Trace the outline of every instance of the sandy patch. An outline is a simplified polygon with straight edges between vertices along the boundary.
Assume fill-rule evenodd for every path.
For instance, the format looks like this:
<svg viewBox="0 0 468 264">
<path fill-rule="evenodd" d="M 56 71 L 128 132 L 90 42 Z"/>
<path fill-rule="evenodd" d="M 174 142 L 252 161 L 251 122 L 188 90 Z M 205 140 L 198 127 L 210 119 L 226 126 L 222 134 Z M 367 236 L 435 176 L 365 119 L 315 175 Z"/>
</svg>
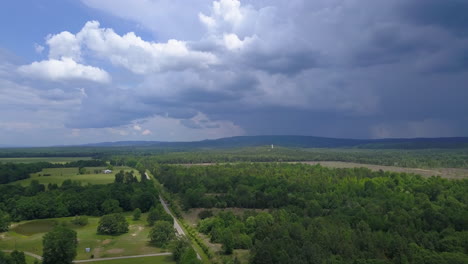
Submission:
<svg viewBox="0 0 468 264">
<path fill-rule="evenodd" d="M 101 242 L 103 243 L 101 244 L 105 245 L 109 244 L 112 240 L 111 239 L 107 239 Z"/>
</svg>

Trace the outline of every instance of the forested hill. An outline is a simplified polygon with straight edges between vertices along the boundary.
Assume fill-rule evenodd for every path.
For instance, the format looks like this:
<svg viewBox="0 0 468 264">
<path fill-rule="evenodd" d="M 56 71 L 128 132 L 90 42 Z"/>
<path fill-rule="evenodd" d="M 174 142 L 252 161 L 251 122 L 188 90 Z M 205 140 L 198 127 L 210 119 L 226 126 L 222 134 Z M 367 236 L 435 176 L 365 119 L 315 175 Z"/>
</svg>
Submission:
<svg viewBox="0 0 468 264">
<path fill-rule="evenodd" d="M 285 147 L 316 148 L 352 148 L 375 149 L 419 149 L 442 148 L 468 148 L 468 137 L 436 138 L 389 139 L 350 139 L 332 138 L 308 136 L 240 136 L 235 137 L 189 142 L 170 142 L 148 141 L 131 141 L 109 142 L 90 144 L 84 146 L 99 147 L 138 146 L 174 148 L 223 148 L 246 147 L 251 147 L 267 145 L 275 145 Z"/>
</svg>

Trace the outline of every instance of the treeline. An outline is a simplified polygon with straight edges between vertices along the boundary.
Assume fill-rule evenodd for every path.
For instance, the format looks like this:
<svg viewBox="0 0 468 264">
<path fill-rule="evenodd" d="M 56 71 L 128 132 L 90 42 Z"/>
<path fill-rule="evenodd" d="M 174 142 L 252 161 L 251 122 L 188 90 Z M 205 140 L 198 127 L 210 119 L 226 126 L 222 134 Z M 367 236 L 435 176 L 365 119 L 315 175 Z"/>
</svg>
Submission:
<svg viewBox="0 0 468 264">
<path fill-rule="evenodd" d="M 372 150 L 368 149 L 364 150 L 360 149 L 300 149 L 276 147 L 266 146 L 262 147 L 223 150 L 204 150 L 184 152 L 173 152 L 159 155 L 149 156 L 115 156 L 111 158 L 111 163 L 117 165 L 128 165 L 127 162 L 133 163 L 137 160 L 142 163 L 149 164 L 155 163 L 168 164 L 215 163 L 256 162 L 276 162 L 299 161 L 337 161 L 390 166 L 421 168 L 436 168 L 440 167 L 455 168 L 468 168 L 468 149 L 462 149 L 449 150 L 443 149 L 419 150 Z"/>
<path fill-rule="evenodd" d="M 3 184 L 29 178 L 31 173 L 36 173 L 46 168 L 58 168 L 81 167 L 94 167 L 105 166 L 107 165 L 106 161 L 102 160 L 81 160 L 77 161 L 74 161 L 61 164 L 61 163 L 38 162 L 34 163 L 0 163 L 0 184 Z"/>
<path fill-rule="evenodd" d="M 191 167 L 160 165 L 155 165 L 152 170 L 157 179 L 168 189 L 178 195 L 185 208 L 204 207 L 238 207 L 270 209 L 270 213 L 250 214 L 240 218 L 225 212 L 200 222 L 199 230 L 209 235 L 213 242 L 222 242 L 225 254 L 237 248 L 251 248 L 251 263 L 448 263 L 468 263 L 468 180 L 453 181 L 436 177 L 428 178 L 403 173 L 373 172 L 365 168 L 347 169 L 337 169 L 297 164 L 271 164 L 265 163 L 216 166 L 195 166 Z"/>
<path fill-rule="evenodd" d="M 50 184 L 47 186 L 40 184 L 36 181 L 32 181 L 30 186 L 24 187 L 17 185 L 0 185 L 0 210 L 8 213 L 10 218 L 14 221 L 47 218 L 51 218 L 81 215 L 87 215 L 98 216 L 125 211 L 131 211 L 138 208 L 143 212 L 147 211 L 157 203 L 157 199 L 158 193 L 152 182 L 143 177 L 141 181 L 137 181 L 136 177 L 132 175 L 133 179 L 126 175 L 125 181 L 104 185 L 91 185 L 81 186 L 79 182 L 74 182 L 70 180 L 64 181 L 62 185 Z"/>
</svg>

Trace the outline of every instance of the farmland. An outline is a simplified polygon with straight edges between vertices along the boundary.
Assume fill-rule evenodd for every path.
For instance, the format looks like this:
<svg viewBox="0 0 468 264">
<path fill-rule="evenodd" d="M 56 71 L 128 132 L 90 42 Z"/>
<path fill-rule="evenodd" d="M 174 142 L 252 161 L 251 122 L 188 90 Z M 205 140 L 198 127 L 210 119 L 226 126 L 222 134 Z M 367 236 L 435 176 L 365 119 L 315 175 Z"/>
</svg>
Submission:
<svg viewBox="0 0 468 264">
<path fill-rule="evenodd" d="M 121 170 L 127 171 L 131 171 L 132 169 L 128 167 L 115 167 L 112 173 L 106 174 L 101 172 L 107 168 L 104 167 L 85 167 L 87 173 L 83 174 L 78 174 L 78 168 L 48 168 L 44 169 L 40 172 L 31 174 L 30 178 L 22 180 L 15 182 L 20 184 L 23 186 L 28 186 L 33 180 L 37 180 L 42 184 L 56 184 L 60 185 L 64 180 L 69 180 L 81 182 L 83 184 L 105 184 L 113 182 L 115 177 L 115 174 Z"/>
</svg>

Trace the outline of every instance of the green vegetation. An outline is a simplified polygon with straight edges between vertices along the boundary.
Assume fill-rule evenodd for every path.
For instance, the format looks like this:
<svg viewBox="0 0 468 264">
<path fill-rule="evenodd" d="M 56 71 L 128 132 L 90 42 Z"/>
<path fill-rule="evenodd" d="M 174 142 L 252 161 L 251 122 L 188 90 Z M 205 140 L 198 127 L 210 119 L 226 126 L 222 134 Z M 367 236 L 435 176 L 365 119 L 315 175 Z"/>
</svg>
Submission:
<svg viewBox="0 0 468 264">
<path fill-rule="evenodd" d="M 221 150 L 205 150 L 182 152 L 175 152 L 143 158 L 141 162 L 145 164 L 152 164 L 156 163 L 169 164 L 214 163 L 255 162 L 275 162 L 298 161 L 338 161 L 380 165 L 416 168 L 437 168 L 441 167 L 450 168 L 468 168 L 468 149 L 427 149 L 417 150 L 383 149 L 307 149 L 276 147 L 272 150 L 270 146 L 263 146 L 261 147 L 245 148 Z M 120 156 L 122 157 L 113 157 L 110 163 L 119 164 L 126 164 L 126 160 L 131 160 L 135 157 Z"/>
<path fill-rule="evenodd" d="M 40 184 L 36 181 L 32 181 L 30 186 L 24 187 L 17 185 L 0 185 L 0 208 L 6 211 L 14 221 L 60 217 L 82 215 L 91 215 L 98 216 L 109 213 L 125 211 L 132 211 L 138 207 L 144 212 L 157 203 L 157 198 L 158 193 L 151 181 L 145 180 L 141 182 L 123 183 L 115 183 L 104 185 L 89 185 L 83 186 L 78 182 L 67 180 L 60 186 L 49 184 L 47 190 L 43 184 Z"/>
<path fill-rule="evenodd" d="M 143 264 L 172 264 L 176 262 L 172 261 L 172 260 L 171 256 L 155 256 L 153 257 L 145 257 L 135 258 L 125 259 L 109 260 L 97 261 L 91 262 L 94 264 L 136 264 L 134 263 Z"/>
<path fill-rule="evenodd" d="M 177 194 L 185 208 L 208 207 L 270 208 L 270 213 L 247 214 L 239 218 L 230 213 L 219 213 L 200 222 L 199 230 L 209 235 L 212 242 L 223 242 L 223 252 L 228 254 L 237 248 L 251 248 L 250 263 L 428 263 L 431 259 L 439 263 L 467 263 L 468 243 L 468 179 L 457 181 L 433 177 L 427 178 L 402 173 L 374 172 L 367 169 L 334 169 L 298 164 L 271 164 L 265 163 L 190 167 L 161 165 L 154 167 L 153 175 L 169 190 Z"/>
<path fill-rule="evenodd" d="M 10 216 L 5 212 L 0 209 L 0 233 L 3 232 L 8 231 L 10 224 Z"/>
<path fill-rule="evenodd" d="M 187 238 L 183 237 L 177 237 L 173 242 L 171 246 L 172 250 L 172 256 L 174 260 L 175 260 L 177 264 L 199 264 L 203 263 L 201 261 L 197 259 L 197 256 L 195 250 L 191 247 L 190 242 Z"/>
<path fill-rule="evenodd" d="M 148 215 L 147 220 L 149 226 L 153 226 L 157 221 L 165 221 L 170 223 L 173 224 L 173 217 L 166 213 L 162 205 L 161 204 L 157 204 L 156 207 L 152 207 L 149 211 Z"/>
<path fill-rule="evenodd" d="M 84 184 L 106 184 L 111 183 L 115 180 L 115 176 L 120 170 L 124 170 L 125 172 L 129 172 L 133 169 L 126 167 L 117 167 L 112 173 L 104 174 L 103 171 L 107 167 L 85 167 L 87 173 L 79 175 L 77 166 L 71 168 L 47 168 L 40 171 L 36 173 L 32 173 L 30 178 L 14 182 L 22 185 L 23 186 L 28 186 L 32 181 L 36 180 L 42 184 L 60 184 L 66 180 L 70 180 Z"/>
<path fill-rule="evenodd" d="M 77 237 L 77 232 L 73 230 L 61 225 L 57 225 L 53 230 L 44 235 L 43 240 L 43 255 L 42 253 L 43 260 L 42 264 L 71 264 L 76 256 L 77 254 L 77 246 L 78 242 Z"/>
<path fill-rule="evenodd" d="M 119 213 L 113 213 L 115 214 L 111 214 L 102 216 L 99 222 L 97 229 L 97 233 L 99 234 L 116 235 L 126 233 L 129 231 L 129 223 L 128 223 L 123 215 Z"/>
<path fill-rule="evenodd" d="M 3 264 L 26 264 L 26 258 L 24 252 L 19 252 L 21 251 L 14 250 L 9 254 L 3 253 L 5 252 L 0 251 L 0 263 Z"/>
<path fill-rule="evenodd" d="M 175 238 L 175 230 L 172 222 L 162 221 L 155 221 L 154 225 L 149 234 L 150 243 L 154 245 L 159 247 L 163 247 L 165 246 L 171 241 Z"/>
<path fill-rule="evenodd" d="M 17 227 L 13 228 L 9 231 L 1 234 L 0 245 L 0 249 L 14 249 L 15 247 L 19 250 L 34 253 L 38 255 L 42 255 L 42 238 L 46 232 L 51 231 L 55 225 L 66 225 L 77 232 L 77 237 L 79 241 L 76 260 L 89 259 L 93 254 L 95 258 L 100 258 L 122 256 L 128 256 L 158 253 L 163 251 L 149 244 L 148 235 L 151 228 L 147 226 L 145 221 L 147 214 L 143 214 L 141 220 L 133 221 L 130 213 L 125 214 L 126 219 L 129 223 L 129 232 L 118 236 L 106 235 L 101 235 L 96 232 L 100 217 L 88 217 L 89 224 L 85 226 L 78 226 L 71 224 L 72 217 L 48 219 L 19 222 Z M 30 229 L 27 235 L 15 232 L 26 224 Z M 49 228 L 45 231 L 41 226 L 39 221 L 47 221 Z M 91 252 L 87 253 L 84 248 L 91 248 Z M 36 227 L 36 230 L 30 230 Z M 115 261 L 112 263 L 120 263 Z"/>
<path fill-rule="evenodd" d="M 136 208 L 133 213 L 133 220 L 139 220 L 141 216 L 141 210 L 138 208 Z"/>
<path fill-rule="evenodd" d="M 0 158 L 0 163 L 40 163 L 44 162 L 56 164 L 63 164 L 76 161 L 83 160 L 91 160 L 91 157 L 15 157 L 13 158 Z"/>
</svg>

